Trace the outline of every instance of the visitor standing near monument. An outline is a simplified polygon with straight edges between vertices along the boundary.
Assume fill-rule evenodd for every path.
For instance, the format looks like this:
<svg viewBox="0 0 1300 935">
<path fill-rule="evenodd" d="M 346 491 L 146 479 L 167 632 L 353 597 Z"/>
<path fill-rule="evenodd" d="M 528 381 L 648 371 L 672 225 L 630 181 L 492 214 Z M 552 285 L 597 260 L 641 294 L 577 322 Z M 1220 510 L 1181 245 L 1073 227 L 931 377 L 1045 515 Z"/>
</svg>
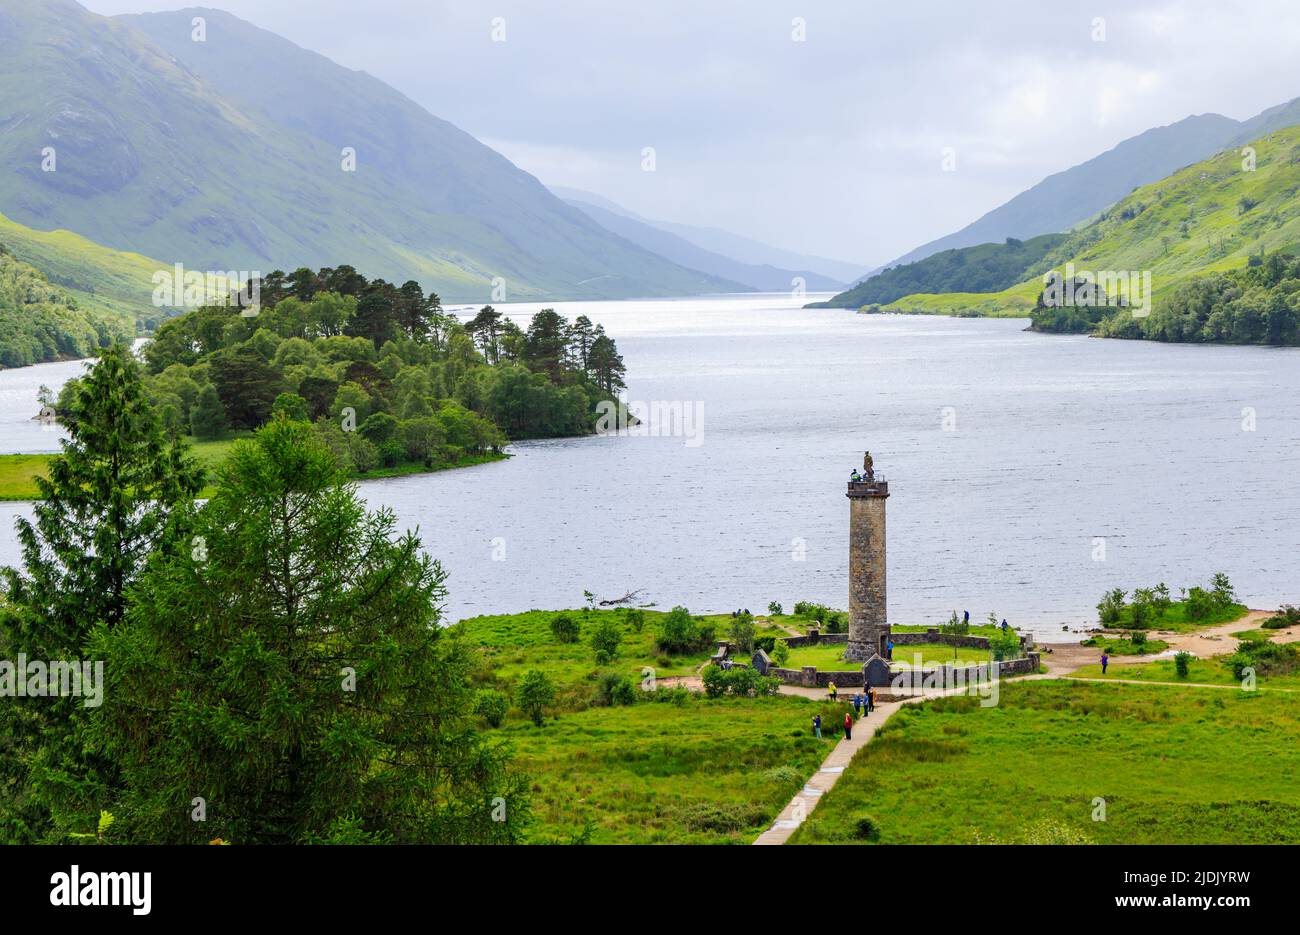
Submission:
<svg viewBox="0 0 1300 935">
<path fill-rule="evenodd" d="M 852 702 L 855 716 L 860 716 L 862 703 L 862 699 L 859 694 L 855 693 L 852 698 Z"/>
<path fill-rule="evenodd" d="M 894 644 L 891 637 L 887 643 L 887 653 L 886 658 L 892 660 L 892 655 Z"/>
<path fill-rule="evenodd" d="M 866 710 L 868 714 L 876 707 L 876 692 L 874 686 L 868 686 L 865 697 L 866 703 Z"/>
<path fill-rule="evenodd" d="M 815 714 L 812 719 L 813 728 L 815 736 L 818 740 L 822 739 L 821 726 L 821 718 L 820 714 Z"/>
<path fill-rule="evenodd" d="M 834 682 L 828 682 L 828 699 L 832 702 L 837 701 L 837 688 Z"/>
<path fill-rule="evenodd" d="M 851 733 L 853 721 L 850 713 L 846 711 L 844 719 L 844 732 L 846 740 L 851 740 Z"/>
</svg>

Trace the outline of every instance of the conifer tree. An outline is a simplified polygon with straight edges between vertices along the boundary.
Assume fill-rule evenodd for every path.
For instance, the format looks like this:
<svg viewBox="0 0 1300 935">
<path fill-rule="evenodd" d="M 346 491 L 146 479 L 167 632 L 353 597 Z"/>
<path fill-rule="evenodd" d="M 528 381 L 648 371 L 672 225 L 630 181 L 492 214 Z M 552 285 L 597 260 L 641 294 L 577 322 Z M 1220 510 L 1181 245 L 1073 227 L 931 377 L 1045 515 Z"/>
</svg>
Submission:
<svg viewBox="0 0 1300 935">
<path fill-rule="evenodd" d="M 5 599 L 0 610 L 0 647 L 11 660 L 21 654 L 34 661 L 85 660 L 91 630 L 118 626 L 125 614 L 127 590 L 160 540 L 170 511 L 192 499 L 202 487 L 203 471 L 179 444 L 169 443 L 141 382 L 141 368 L 126 344 L 109 348 L 75 388 L 74 417 L 59 455 L 51 459 L 48 478 L 36 478 L 40 494 L 31 519 L 19 518 L 16 524 L 24 567 L 2 569 Z M 0 706 L 0 811 L 0 836 L 7 840 L 58 839 L 76 822 L 79 808 L 97 816 L 92 801 L 112 775 L 112 768 L 86 753 L 76 735 L 90 712 L 78 697 L 29 697 Z"/>
<path fill-rule="evenodd" d="M 128 621 L 97 641 L 108 674 L 104 708 L 96 723 L 96 739 L 123 770 L 125 792 L 113 809 L 120 835 L 135 841 L 195 843 L 218 837 L 236 843 L 290 843 L 324 841 L 424 843 L 505 842 L 516 841 L 528 812 L 526 783 L 509 768 L 505 752 L 477 732 L 470 649 L 438 627 L 444 574 L 411 533 L 397 536 L 391 511 L 369 513 L 310 426 L 278 418 L 233 448 L 219 471 L 215 495 L 185 521 L 204 542 L 204 553 L 173 547 L 157 555 L 135 588 Z"/>
</svg>

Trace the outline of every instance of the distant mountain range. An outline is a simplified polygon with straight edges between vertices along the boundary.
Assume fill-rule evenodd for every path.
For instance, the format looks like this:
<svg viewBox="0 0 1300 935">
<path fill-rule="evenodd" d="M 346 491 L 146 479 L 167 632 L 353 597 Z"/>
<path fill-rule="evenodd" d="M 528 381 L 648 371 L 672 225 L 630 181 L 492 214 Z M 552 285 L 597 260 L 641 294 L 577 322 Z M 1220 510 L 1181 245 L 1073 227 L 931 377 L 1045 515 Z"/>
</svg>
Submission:
<svg viewBox="0 0 1300 935">
<path fill-rule="evenodd" d="M 551 191 L 611 229 L 686 266 L 745 282 L 765 291 L 784 291 L 790 288 L 789 278 L 796 275 L 805 277 L 811 290 L 835 289 L 861 278 L 867 272 L 862 265 L 789 251 L 714 227 L 702 227 L 646 218 L 602 196 L 584 190 L 552 185 Z"/>
<path fill-rule="evenodd" d="M 1089 219 L 1129 194 L 1134 188 L 1159 180 L 1186 166 L 1201 161 L 1226 148 L 1237 147 L 1268 132 L 1300 122 L 1300 97 L 1241 122 L 1218 114 L 1193 115 L 1170 125 L 1148 130 L 1083 163 L 1050 176 L 956 232 L 923 245 L 884 265 L 881 270 L 920 260 L 944 250 L 1004 241 L 1008 237 L 1025 239 L 1042 234 L 1064 232 Z"/>
<path fill-rule="evenodd" d="M 71 0 L 0 0 L 0 164 L 0 212 L 33 229 L 69 229 L 99 243 L 199 269 L 248 270 L 351 264 L 371 277 L 419 281 L 451 302 L 488 302 L 494 278 L 504 279 L 506 300 L 655 296 L 744 291 L 751 287 L 681 266 L 607 230 L 491 149 L 364 72 L 354 72 L 221 11 L 201 9 L 109 18 L 92 14 Z M 205 19 L 205 41 L 192 41 L 194 17 Z M 348 171 L 348 152 L 355 152 L 355 171 Z"/>
</svg>

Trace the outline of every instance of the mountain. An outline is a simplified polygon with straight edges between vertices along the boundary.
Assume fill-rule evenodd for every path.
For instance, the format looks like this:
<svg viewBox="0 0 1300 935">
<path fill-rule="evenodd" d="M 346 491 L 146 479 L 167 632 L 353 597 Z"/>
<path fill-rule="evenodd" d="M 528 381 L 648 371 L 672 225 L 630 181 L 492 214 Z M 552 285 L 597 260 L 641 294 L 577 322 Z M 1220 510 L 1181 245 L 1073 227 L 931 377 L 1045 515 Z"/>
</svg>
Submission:
<svg viewBox="0 0 1300 935">
<path fill-rule="evenodd" d="M 845 284 L 808 270 L 787 270 L 765 265 L 746 264 L 699 247 L 676 234 L 666 231 L 628 215 L 574 199 L 569 202 L 607 229 L 639 245 L 684 267 L 699 270 L 710 275 L 741 283 L 749 289 L 765 292 L 789 292 L 796 278 L 802 279 L 807 290 L 815 292 L 837 291 Z"/>
<path fill-rule="evenodd" d="M 748 266 L 773 267 L 781 270 L 812 272 L 833 284 L 829 288 L 836 288 L 861 278 L 865 273 L 863 265 L 785 250 L 717 228 L 694 226 L 646 218 L 597 194 L 561 186 L 550 186 L 551 191 L 569 203 L 585 209 L 593 206 L 676 236 L 697 248 Z M 782 289 L 789 289 L 788 282 Z"/>
<path fill-rule="evenodd" d="M 49 282 L 40 271 L 11 254 L 8 249 L 0 243 L 0 369 L 25 366 L 61 359 L 86 357 L 111 342 L 133 338 L 136 330 L 128 319 L 82 306 L 65 290 Z"/>
<path fill-rule="evenodd" d="M 967 315 L 1029 315 L 1044 284 L 1041 276 L 1049 270 L 1063 271 L 1072 263 L 1076 272 L 1151 272 L 1152 299 L 1149 325 L 1158 325 L 1166 314 L 1167 301 L 1194 279 L 1242 269 L 1272 254 L 1300 254 L 1300 136 L 1300 127 L 1289 127 L 1246 142 L 1257 151 L 1255 168 L 1247 172 L 1238 148 L 1229 149 L 1133 191 L 1089 223 L 1069 233 L 1058 246 L 1049 251 L 1023 281 L 1002 291 L 984 294 L 961 293 L 908 295 L 889 304 L 888 311 Z"/>
<path fill-rule="evenodd" d="M 70 229 L 102 244 L 205 270 L 257 270 L 350 264 L 372 277 L 419 281 L 450 301 L 489 301 L 493 278 L 503 278 L 508 299 L 650 296 L 734 291 L 737 285 L 683 268 L 607 231 L 498 154 L 371 76 L 350 70 L 221 11 L 203 9 L 110 18 L 94 15 L 70 0 L 0 0 L 0 163 L 13 168 L 0 174 L 0 211 L 27 227 Z M 192 41 L 194 17 L 206 20 L 206 41 Z M 355 171 L 346 171 L 344 149 L 355 150 Z"/>
<path fill-rule="evenodd" d="M 1242 130 L 1242 124 L 1219 114 L 1192 116 L 1167 126 L 1153 129 L 1126 140 L 1106 152 L 1069 169 L 1050 176 L 956 232 L 923 245 L 886 265 L 885 269 L 919 260 L 943 250 L 1001 241 L 1008 237 L 1024 239 L 1041 234 L 1065 231 L 1109 206 L 1139 186 L 1166 176 L 1177 169 L 1207 157 L 1225 147 Z"/>
<path fill-rule="evenodd" d="M 165 264 L 138 254 L 110 249 L 67 230 L 36 231 L 0 214 L 0 244 L 20 260 L 37 269 L 48 282 L 68 292 L 81 308 L 115 318 L 127 325 L 131 334 L 135 332 L 133 321 L 162 317 L 168 313 L 153 307 L 154 273 L 166 269 Z"/>
<path fill-rule="evenodd" d="M 1045 234 L 1025 241 L 1008 238 L 1004 243 L 945 250 L 913 263 L 896 266 L 866 280 L 825 302 L 811 303 L 808 307 L 835 308 L 859 308 L 871 305 L 883 305 L 915 293 L 978 292 L 996 292 L 1018 283 L 1051 251 L 1066 239 L 1066 234 Z"/>
</svg>

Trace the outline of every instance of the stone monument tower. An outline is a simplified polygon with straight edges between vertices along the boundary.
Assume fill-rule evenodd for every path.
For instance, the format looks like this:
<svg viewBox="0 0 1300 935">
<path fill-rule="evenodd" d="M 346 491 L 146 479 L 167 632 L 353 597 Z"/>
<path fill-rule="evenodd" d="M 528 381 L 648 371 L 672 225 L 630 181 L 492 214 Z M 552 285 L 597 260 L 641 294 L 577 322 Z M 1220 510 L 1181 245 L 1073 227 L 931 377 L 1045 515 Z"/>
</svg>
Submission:
<svg viewBox="0 0 1300 935">
<path fill-rule="evenodd" d="M 867 452 L 864 457 L 864 473 L 859 477 L 856 471 L 848 484 L 847 496 L 850 502 L 849 553 L 849 603 L 848 636 L 845 659 L 855 661 L 865 661 L 876 655 L 885 656 L 890 629 L 887 619 L 886 590 L 886 500 L 889 495 L 887 480 L 875 476 L 872 456 Z"/>
</svg>

